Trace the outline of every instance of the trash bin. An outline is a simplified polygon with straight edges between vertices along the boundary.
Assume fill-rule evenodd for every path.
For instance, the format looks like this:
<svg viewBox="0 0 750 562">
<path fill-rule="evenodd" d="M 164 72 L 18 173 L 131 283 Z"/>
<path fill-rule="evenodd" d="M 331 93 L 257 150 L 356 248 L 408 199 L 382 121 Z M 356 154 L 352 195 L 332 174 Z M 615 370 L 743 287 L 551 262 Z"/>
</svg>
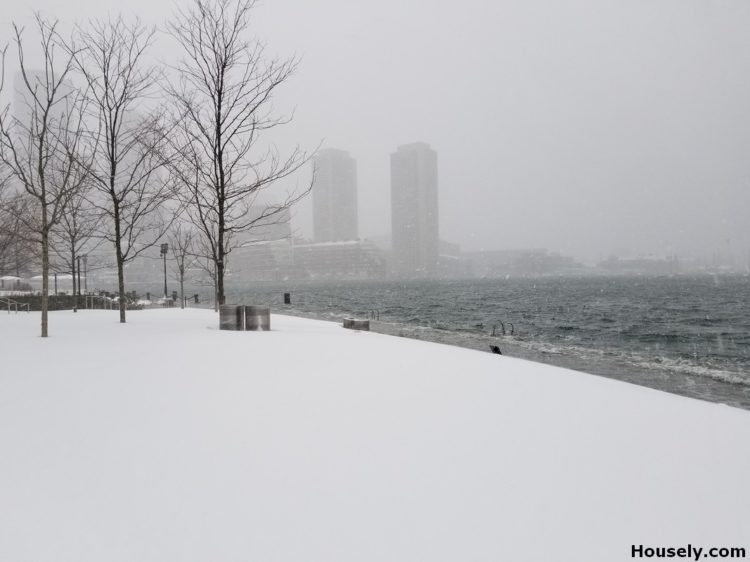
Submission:
<svg viewBox="0 0 750 562">
<path fill-rule="evenodd" d="M 244 307 L 237 305 L 220 305 L 220 329 L 225 330 L 240 331 L 244 330 Z"/>
<path fill-rule="evenodd" d="M 270 331 L 270 308 L 262 306 L 253 306 L 249 305 L 244 307 L 245 311 L 245 330 L 250 331 Z"/>
</svg>

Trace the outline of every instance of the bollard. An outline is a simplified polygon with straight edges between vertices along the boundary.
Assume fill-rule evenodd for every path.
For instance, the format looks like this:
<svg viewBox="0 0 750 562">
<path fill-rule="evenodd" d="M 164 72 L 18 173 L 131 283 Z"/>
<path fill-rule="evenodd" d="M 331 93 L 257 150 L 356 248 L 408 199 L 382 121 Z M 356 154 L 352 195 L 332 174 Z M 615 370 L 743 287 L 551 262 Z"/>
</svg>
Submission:
<svg viewBox="0 0 750 562">
<path fill-rule="evenodd" d="M 343 322 L 343 327 L 349 329 L 367 331 L 369 331 L 369 320 L 359 320 L 351 318 L 346 318 Z"/>
<path fill-rule="evenodd" d="M 290 293 L 286 292 L 285 294 L 284 292 L 284 304 L 291 304 L 291 297 Z"/>
<path fill-rule="evenodd" d="M 270 331 L 270 308 L 261 306 L 249 306 L 244 306 L 245 314 L 245 330 L 250 331 Z"/>
<path fill-rule="evenodd" d="M 240 331 L 244 330 L 244 307 L 236 305 L 220 305 L 220 329 L 225 330 Z"/>
</svg>

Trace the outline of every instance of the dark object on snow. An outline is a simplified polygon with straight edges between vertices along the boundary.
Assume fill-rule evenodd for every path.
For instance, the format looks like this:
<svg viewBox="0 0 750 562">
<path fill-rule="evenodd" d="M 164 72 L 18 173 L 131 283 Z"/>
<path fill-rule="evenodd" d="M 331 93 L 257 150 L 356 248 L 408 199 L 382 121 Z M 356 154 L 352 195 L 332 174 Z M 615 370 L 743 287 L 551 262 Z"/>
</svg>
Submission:
<svg viewBox="0 0 750 562">
<path fill-rule="evenodd" d="M 244 307 L 245 317 L 245 330 L 250 331 L 270 331 L 270 308 L 261 306 L 251 306 L 249 305 Z"/>
<path fill-rule="evenodd" d="M 291 297 L 290 293 L 286 292 L 285 294 L 284 292 L 284 304 L 291 304 Z"/>
<path fill-rule="evenodd" d="M 220 330 L 244 331 L 244 307 L 236 305 L 220 305 Z"/>
<path fill-rule="evenodd" d="M 270 331 L 270 308 L 262 306 L 220 305 L 220 330 L 247 331 Z"/>
<path fill-rule="evenodd" d="M 502 353 L 498 345 L 489 345 L 490 349 L 493 354 L 497 354 L 502 355 Z"/>
<path fill-rule="evenodd" d="M 349 329 L 367 331 L 370 329 L 369 320 L 361 320 L 349 318 L 343 319 L 343 327 Z"/>
</svg>

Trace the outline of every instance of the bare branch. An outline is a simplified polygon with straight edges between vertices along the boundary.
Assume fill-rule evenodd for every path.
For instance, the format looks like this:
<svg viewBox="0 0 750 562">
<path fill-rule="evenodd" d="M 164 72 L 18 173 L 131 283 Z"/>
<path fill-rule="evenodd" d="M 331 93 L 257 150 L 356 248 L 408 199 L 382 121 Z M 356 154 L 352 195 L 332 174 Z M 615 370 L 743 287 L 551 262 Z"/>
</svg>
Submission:
<svg viewBox="0 0 750 562">
<path fill-rule="evenodd" d="M 75 42 L 69 45 L 78 70 L 88 85 L 87 96 L 94 110 L 97 125 L 95 133 L 91 135 L 99 145 L 98 157 L 90 165 L 92 185 L 101 196 L 95 200 L 106 221 L 102 236 L 111 243 L 115 251 L 120 299 L 120 321 L 125 322 L 126 299 L 124 266 L 157 243 L 174 219 L 175 211 L 167 206 L 173 198 L 173 184 L 164 173 L 166 163 L 164 147 L 170 131 L 165 125 L 160 108 L 148 110 L 147 103 L 161 80 L 161 73 L 157 67 L 144 63 L 146 53 L 154 41 L 155 29 L 144 26 L 138 19 L 129 24 L 121 16 L 105 21 L 90 21 L 86 27 L 78 26 Z"/>
<path fill-rule="evenodd" d="M 167 27 L 182 49 L 183 59 L 175 68 L 179 79 L 167 88 L 174 106 L 176 129 L 170 140 L 173 152 L 178 156 L 170 160 L 183 188 L 182 197 L 188 216 L 204 238 L 204 248 L 214 262 L 220 303 L 225 299 L 224 281 L 227 257 L 238 242 L 238 234 L 250 231 L 292 206 L 309 192 L 311 184 L 288 195 L 281 201 L 266 205 L 260 219 L 256 210 L 261 201 L 259 197 L 267 188 L 296 173 L 312 156 L 298 148 L 283 158 L 275 148 L 260 149 L 262 132 L 287 123 L 291 118 L 274 116 L 272 101 L 275 91 L 294 74 L 299 62 L 297 58 L 283 60 L 266 57 L 264 43 L 246 36 L 255 0 L 194 0 L 188 8 L 180 9 Z"/>
<path fill-rule="evenodd" d="M 13 205 L 4 207 L 38 244 L 41 255 L 43 280 L 41 333 L 43 338 L 48 335 L 48 306 L 51 234 L 61 220 L 68 202 L 79 190 L 87 174 L 80 164 L 83 148 L 80 142 L 83 132 L 82 125 L 84 108 L 68 77 L 73 67 L 74 54 L 63 50 L 56 28 L 58 22 L 47 20 L 36 14 L 36 27 L 44 68 L 38 72 L 32 72 L 26 67 L 24 30 L 13 24 L 14 38 L 20 69 L 22 92 L 26 108 L 16 107 L 12 116 L 7 110 L 0 113 L 0 159 L 21 189 L 13 198 Z M 56 54 L 63 51 L 63 63 L 57 63 Z"/>
</svg>

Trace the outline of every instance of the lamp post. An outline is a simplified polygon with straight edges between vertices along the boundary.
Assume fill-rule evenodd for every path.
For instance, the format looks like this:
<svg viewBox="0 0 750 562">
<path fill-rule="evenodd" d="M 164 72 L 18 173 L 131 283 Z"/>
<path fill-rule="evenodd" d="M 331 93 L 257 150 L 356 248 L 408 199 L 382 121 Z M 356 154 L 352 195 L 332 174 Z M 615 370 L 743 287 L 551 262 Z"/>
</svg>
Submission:
<svg viewBox="0 0 750 562">
<path fill-rule="evenodd" d="M 79 303 L 79 298 L 81 294 L 81 286 L 80 288 L 81 280 L 81 258 L 80 254 L 77 258 L 77 294 L 74 293 L 74 312 L 77 312 L 78 307 Z M 75 279 L 74 282 L 75 285 Z"/>
<path fill-rule="evenodd" d="M 167 282 L 167 275 L 166 258 L 168 251 L 168 244 L 164 242 L 161 246 L 161 255 L 163 256 L 164 268 L 164 297 L 166 301 L 168 295 Z"/>
</svg>

